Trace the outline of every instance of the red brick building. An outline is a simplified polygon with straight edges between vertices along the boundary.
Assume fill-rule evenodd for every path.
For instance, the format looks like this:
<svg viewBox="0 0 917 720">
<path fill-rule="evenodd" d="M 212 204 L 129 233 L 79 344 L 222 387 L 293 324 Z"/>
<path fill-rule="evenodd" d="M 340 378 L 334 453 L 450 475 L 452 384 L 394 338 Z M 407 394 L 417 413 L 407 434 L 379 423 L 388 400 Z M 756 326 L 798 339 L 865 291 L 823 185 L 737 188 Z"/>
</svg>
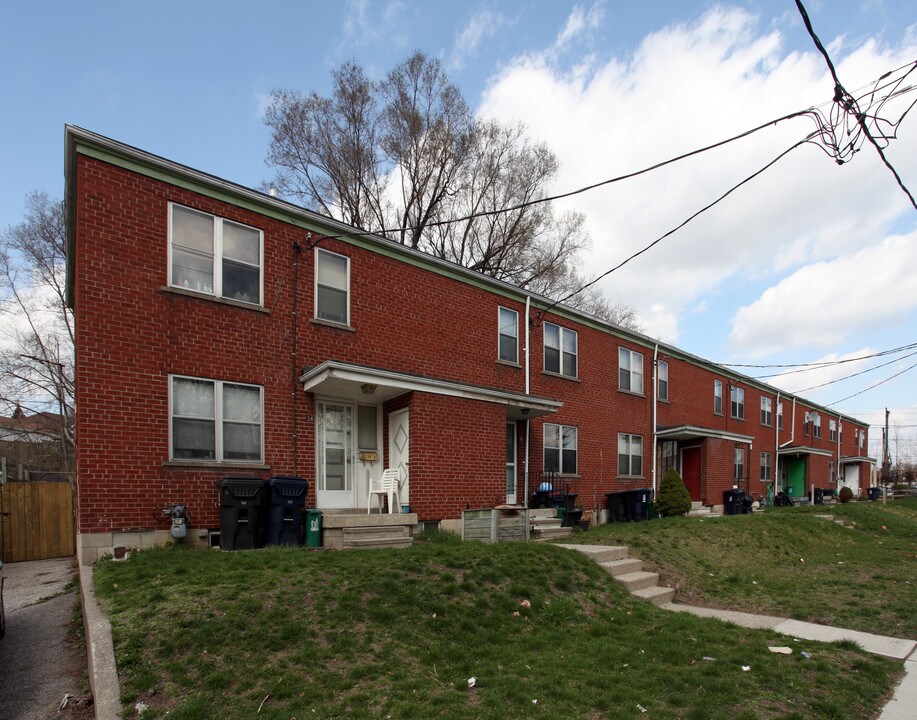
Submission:
<svg viewBox="0 0 917 720">
<path fill-rule="evenodd" d="M 735 483 L 755 495 L 767 496 L 775 480 L 798 496 L 839 482 L 867 486 L 866 425 L 654 340 L 459 267 L 270 197 L 81 129 L 66 128 L 69 299 L 76 317 L 78 542 L 83 562 L 91 562 L 117 544 L 144 546 L 165 539 L 167 526 L 160 510 L 172 502 L 189 506 L 194 539 L 219 530 L 219 485 L 226 476 L 298 475 L 309 480 L 309 505 L 330 511 L 366 511 L 369 482 L 389 466 L 403 469 L 402 503 L 410 506 L 410 521 L 455 526 L 464 508 L 524 503 L 546 471 L 555 471 L 587 510 L 604 507 L 606 492 L 650 486 L 673 464 L 682 472 L 694 499 L 714 507 Z"/>
</svg>

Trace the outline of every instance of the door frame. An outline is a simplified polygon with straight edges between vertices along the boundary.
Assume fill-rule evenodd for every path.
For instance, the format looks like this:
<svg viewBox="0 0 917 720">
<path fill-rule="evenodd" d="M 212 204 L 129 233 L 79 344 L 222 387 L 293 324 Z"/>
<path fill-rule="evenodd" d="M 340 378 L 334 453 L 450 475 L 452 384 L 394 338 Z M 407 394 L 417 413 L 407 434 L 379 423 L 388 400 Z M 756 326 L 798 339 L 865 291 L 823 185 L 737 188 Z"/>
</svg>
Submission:
<svg viewBox="0 0 917 720">
<path fill-rule="evenodd" d="M 507 438 L 512 437 L 513 446 L 512 449 L 512 463 L 509 459 L 510 453 L 507 451 L 506 466 L 505 486 L 506 494 L 506 505 L 515 505 L 518 501 L 518 473 L 519 461 L 518 452 L 519 448 L 518 435 L 518 423 L 514 420 L 506 420 L 506 426 Z M 512 467 L 513 478 L 511 494 L 509 488 L 509 473 L 510 467 Z"/>
<path fill-rule="evenodd" d="M 410 415 L 409 408 L 402 408 L 387 415 L 388 439 L 388 455 L 386 467 L 391 468 L 398 468 L 402 470 L 402 477 L 399 498 L 402 505 L 410 505 Z M 400 458 L 404 454 L 400 450 L 396 453 L 395 441 L 394 422 L 404 417 L 407 439 L 407 458 Z"/>
<path fill-rule="evenodd" d="M 684 482 L 692 501 L 698 502 L 702 500 L 703 494 L 703 448 L 702 444 L 697 444 L 679 448 L 678 458 L 683 482 L 685 479 L 685 467 L 684 456 L 686 451 L 690 452 L 697 451 L 698 456 L 697 497 L 694 497 L 687 482 Z"/>
<path fill-rule="evenodd" d="M 351 401 L 328 398 L 316 399 L 316 455 L 315 459 L 316 471 L 315 478 L 316 504 L 317 508 L 339 508 L 343 509 L 356 508 L 355 445 L 354 429 L 355 411 L 355 404 Z M 349 448 L 345 447 L 344 455 L 345 477 L 345 485 L 349 475 L 350 488 L 348 497 L 348 490 L 335 491 L 323 490 L 324 478 L 323 472 L 325 447 L 324 440 L 324 419 L 326 406 L 336 406 L 349 409 L 350 413 L 350 429 L 345 431 L 349 436 Z"/>
</svg>

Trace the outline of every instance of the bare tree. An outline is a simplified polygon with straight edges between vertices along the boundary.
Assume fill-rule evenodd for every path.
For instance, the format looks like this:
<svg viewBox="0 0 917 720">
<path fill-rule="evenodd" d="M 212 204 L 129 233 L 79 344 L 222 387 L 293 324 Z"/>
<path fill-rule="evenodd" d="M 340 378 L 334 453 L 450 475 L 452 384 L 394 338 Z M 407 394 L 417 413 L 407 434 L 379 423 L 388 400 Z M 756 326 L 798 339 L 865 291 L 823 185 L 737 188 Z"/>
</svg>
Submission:
<svg viewBox="0 0 917 720">
<path fill-rule="evenodd" d="M 66 248 L 65 220 L 63 203 L 51 200 L 45 193 L 33 192 L 26 197 L 26 214 L 23 223 L 10 228 L 0 238 L 0 275 L 3 279 L 0 289 L 0 407 L 9 415 L 25 412 L 33 414 L 46 413 L 56 421 L 63 460 L 72 457 L 74 444 L 74 389 L 73 318 L 65 300 Z"/>
<path fill-rule="evenodd" d="M 541 203 L 558 172 L 558 159 L 546 144 L 531 141 L 521 125 L 504 125 L 494 121 L 475 120 L 457 87 L 450 81 L 440 62 L 417 51 L 378 82 L 370 81 L 361 67 L 351 61 L 332 73 L 331 97 L 275 90 L 264 122 L 273 130 L 267 162 L 278 170 L 272 184 L 286 197 L 355 226 L 389 236 L 401 243 L 553 298 L 565 296 L 585 284 L 575 268 L 581 253 L 590 245 L 583 215 L 572 211 L 556 216 L 550 203 Z M 603 318 L 636 329 L 636 311 L 622 304 L 609 305 L 596 288 L 573 295 L 568 303 Z"/>
</svg>

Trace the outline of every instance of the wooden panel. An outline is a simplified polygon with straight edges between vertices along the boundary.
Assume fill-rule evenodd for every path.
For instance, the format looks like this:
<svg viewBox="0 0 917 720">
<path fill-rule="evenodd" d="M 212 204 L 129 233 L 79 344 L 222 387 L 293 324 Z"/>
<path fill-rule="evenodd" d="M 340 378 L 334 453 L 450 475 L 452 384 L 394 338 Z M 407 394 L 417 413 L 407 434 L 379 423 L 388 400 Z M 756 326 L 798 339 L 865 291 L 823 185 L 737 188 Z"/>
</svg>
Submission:
<svg viewBox="0 0 917 720">
<path fill-rule="evenodd" d="M 75 535 L 72 486 L 70 482 L 9 482 L 0 486 L 0 551 L 4 562 L 13 562 L 69 556 L 75 554 Z"/>
</svg>

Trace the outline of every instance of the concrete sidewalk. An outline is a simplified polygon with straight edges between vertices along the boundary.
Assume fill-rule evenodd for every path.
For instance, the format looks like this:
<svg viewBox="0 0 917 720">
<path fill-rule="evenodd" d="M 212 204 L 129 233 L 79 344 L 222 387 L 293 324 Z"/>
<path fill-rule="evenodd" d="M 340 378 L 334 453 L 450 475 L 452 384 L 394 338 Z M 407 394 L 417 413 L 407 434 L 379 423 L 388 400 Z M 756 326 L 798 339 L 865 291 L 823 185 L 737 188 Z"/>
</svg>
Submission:
<svg viewBox="0 0 917 720">
<path fill-rule="evenodd" d="M 904 660 L 905 676 L 895 689 L 893 697 L 880 714 L 878 720 L 914 720 L 917 701 L 917 641 L 902 639 L 771 616 L 764 616 L 741 612 L 670 603 L 661 607 L 667 610 L 692 614 L 697 616 L 713 618 L 747 628 L 767 629 L 796 638 L 822 642 L 834 642 L 842 640 L 851 640 L 868 652 L 892 658 Z"/>
</svg>

